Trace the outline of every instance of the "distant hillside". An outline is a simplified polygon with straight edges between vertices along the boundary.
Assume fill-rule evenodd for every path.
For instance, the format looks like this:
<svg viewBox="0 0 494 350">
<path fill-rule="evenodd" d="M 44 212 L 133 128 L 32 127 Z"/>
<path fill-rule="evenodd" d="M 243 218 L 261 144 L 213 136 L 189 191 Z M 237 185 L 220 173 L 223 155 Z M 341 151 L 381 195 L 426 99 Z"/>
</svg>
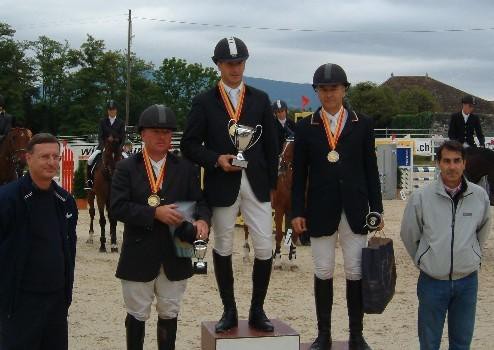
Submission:
<svg viewBox="0 0 494 350">
<path fill-rule="evenodd" d="M 247 84 L 262 90 L 268 94 L 271 100 L 282 99 L 288 104 L 289 108 L 297 109 L 301 109 L 301 97 L 304 95 L 310 99 L 309 105 L 305 107 L 307 109 L 312 108 L 313 111 L 319 106 L 319 102 L 313 91 L 311 84 L 306 84 L 278 81 L 260 78 L 244 77 L 244 79 Z"/>
</svg>

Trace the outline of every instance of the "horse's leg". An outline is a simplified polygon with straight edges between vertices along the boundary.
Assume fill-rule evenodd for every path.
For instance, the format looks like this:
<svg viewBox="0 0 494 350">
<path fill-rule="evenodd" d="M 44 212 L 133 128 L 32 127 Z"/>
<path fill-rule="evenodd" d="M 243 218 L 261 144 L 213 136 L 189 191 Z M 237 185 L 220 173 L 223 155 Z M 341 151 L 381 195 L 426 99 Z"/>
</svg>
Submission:
<svg viewBox="0 0 494 350">
<path fill-rule="evenodd" d="M 250 256 L 249 258 L 250 250 L 250 246 L 248 241 L 249 233 L 248 226 L 244 223 L 243 227 L 244 229 L 244 243 L 242 248 L 243 250 L 243 262 L 246 263 L 250 261 Z"/>
<path fill-rule="evenodd" d="M 274 216 L 275 224 L 275 228 L 276 234 L 275 236 L 276 244 L 274 256 L 274 268 L 277 269 L 281 269 L 282 265 L 281 258 L 281 243 L 283 236 L 282 228 L 283 216 L 283 212 L 279 208 L 275 208 L 275 218 Z"/>
<path fill-rule="evenodd" d="M 95 204 L 94 202 L 95 198 L 95 194 L 92 190 L 88 192 L 88 202 L 89 208 L 90 222 L 89 233 L 89 237 L 86 243 L 91 244 L 93 244 L 94 229 L 93 225 L 95 214 Z"/>
<path fill-rule="evenodd" d="M 108 198 L 107 205 L 107 209 L 110 226 L 111 247 L 111 252 L 114 253 L 118 252 L 118 248 L 117 241 L 116 233 L 117 221 L 113 216 L 110 211 L 110 207 L 109 203 L 110 201 Z"/>
<path fill-rule="evenodd" d="M 97 196 L 97 202 L 99 215 L 100 233 L 100 246 L 99 251 L 102 252 L 106 252 L 106 240 L 105 227 L 106 223 L 105 212 L 105 202 L 99 197 L 101 196 Z"/>
</svg>

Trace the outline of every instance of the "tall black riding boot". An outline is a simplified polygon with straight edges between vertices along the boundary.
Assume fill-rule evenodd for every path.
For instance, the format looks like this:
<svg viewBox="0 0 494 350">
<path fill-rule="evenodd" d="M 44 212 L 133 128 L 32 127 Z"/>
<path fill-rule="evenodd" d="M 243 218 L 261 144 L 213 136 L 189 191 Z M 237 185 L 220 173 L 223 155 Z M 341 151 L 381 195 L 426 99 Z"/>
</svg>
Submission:
<svg viewBox="0 0 494 350">
<path fill-rule="evenodd" d="M 232 255 L 224 257 L 220 255 L 213 249 L 213 262 L 215 271 L 215 275 L 223 305 L 224 311 L 221 318 L 214 328 L 217 333 L 221 333 L 238 326 L 238 316 L 234 294 L 234 280 L 232 266 Z"/>
<path fill-rule="evenodd" d="M 320 279 L 314 276 L 314 293 L 315 299 L 318 330 L 318 335 L 313 344 L 311 345 L 310 350 L 330 350 L 332 345 L 331 330 L 331 318 L 333 299 L 333 279 L 325 280 Z"/>
<path fill-rule="evenodd" d="M 177 318 L 169 319 L 164 319 L 158 318 L 157 327 L 157 336 L 158 350 L 175 350 L 175 344 L 177 328 Z"/>
<path fill-rule="evenodd" d="M 249 326 L 258 330 L 266 332 L 272 332 L 274 328 L 271 322 L 267 317 L 263 309 L 264 302 L 267 292 L 269 284 L 272 267 L 272 258 L 266 260 L 262 260 L 255 258 L 254 263 L 252 277 L 253 283 L 253 287 L 250 311 L 249 314 Z"/>
<path fill-rule="evenodd" d="M 349 340 L 349 350 L 371 350 L 370 346 L 366 342 L 363 336 L 363 315 L 364 317 L 362 302 L 362 287 L 361 280 L 346 280 L 346 293 L 349 322 L 350 335 Z"/>
<path fill-rule="evenodd" d="M 126 334 L 127 350 L 142 350 L 144 341 L 145 329 L 145 322 L 137 320 L 132 315 L 128 314 L 125 321 L 126 330 Z"/>
</svg>

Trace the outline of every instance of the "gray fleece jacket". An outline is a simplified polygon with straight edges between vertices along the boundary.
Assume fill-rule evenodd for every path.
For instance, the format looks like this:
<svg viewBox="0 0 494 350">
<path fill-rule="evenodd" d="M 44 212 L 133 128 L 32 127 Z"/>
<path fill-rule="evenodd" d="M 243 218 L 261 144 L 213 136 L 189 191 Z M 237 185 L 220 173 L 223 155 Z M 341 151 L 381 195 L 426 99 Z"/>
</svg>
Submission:
<svg viewBox="0 0 494 350">
<path fill-rule="evenodd" d="M 408 201 L 401 224 L 401 237 L 409 254 L 418 268 L 431 277 L 442 280 L 462 278 L 479 269 L 482 255 L 482 248 L 490 232 L 490 205 L 487 193 L 480 187 L 466 180 L 466 189 L 461 193 L 456 208 L 453 200 L 446 192 L 440 175 L 437 180 L 426 186 L 413 192 Z"/>
</svg>

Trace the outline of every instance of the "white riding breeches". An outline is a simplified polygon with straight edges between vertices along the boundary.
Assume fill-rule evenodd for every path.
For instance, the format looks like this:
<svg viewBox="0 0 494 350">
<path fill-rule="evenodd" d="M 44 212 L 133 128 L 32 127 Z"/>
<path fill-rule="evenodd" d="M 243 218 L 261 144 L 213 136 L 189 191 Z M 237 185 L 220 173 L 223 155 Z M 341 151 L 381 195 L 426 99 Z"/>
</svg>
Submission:
<svg viewBox="0 0 494 350">
<path fill-rule="evenodd" d="M 181 303 L 187 284 L 187 280 L 175 281 L 169 281 L 164 272 L 161 266 L 159 274 L 154 280 L 147 282 L 138 282 L 125 280 L 121 280 L 124 302 L 128 313 L 141 322 L 149 319 L 151 311 L 151 307 L 155 294 L 157 299 L 156 308 L 160 319 L 169 319 L 176 318 L 179 312 Z"/>
<path fill-rule="evenodd" d="M 262 260 L 267 260 L 271 258 L 273 246 L 272 239 L 272 210 L 270 202 L 259 202 L 252 190 L 245 171 L 243 169 L 240 188 L 238 196 L 234 204 L 228 207 L 213 207 L 212 212 L 212 226 L 214 238 L 214 248 L 217 253 L 222 256 L 231 256 L 233 251 L 234 232 L 235 224 L 238 213 L 240 211 L 252 237 L 255 258 Z"/>
<path fill-rule="evenodd" d="M 88 165 L 92 166 L 95 159 L 102 151 L 98 149 L 96 149 L 90 156 L 88 159 Z"/>
<path fill-rule="evenodd" d="M 338 229 L 332 236 L 311 237 L 311 246 L 316 277 L 325 280 L 332 278 L 334 274 L 335 264 L 336 243 L 338 239 L 342 248 L 345 275 L 348 280 L 361 280 L 361 267 L 362 249 L 367 246 L 367 235 L 355 234 L 350 227 L 344 212 L 342 213 Z"/>
</svg>

